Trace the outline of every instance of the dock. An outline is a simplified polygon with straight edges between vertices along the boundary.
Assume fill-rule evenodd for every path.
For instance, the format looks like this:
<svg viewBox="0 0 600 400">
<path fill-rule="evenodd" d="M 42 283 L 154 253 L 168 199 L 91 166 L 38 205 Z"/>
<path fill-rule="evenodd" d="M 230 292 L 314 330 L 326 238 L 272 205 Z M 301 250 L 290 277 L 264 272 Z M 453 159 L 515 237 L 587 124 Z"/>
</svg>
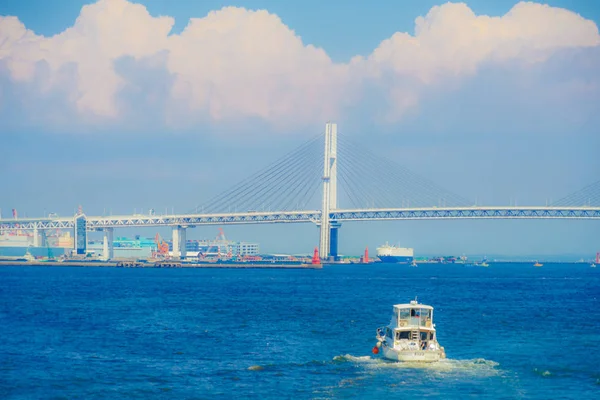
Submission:
<svg viewBox="0 0 600 400">
<path fill-rule="evenodd" d="M 103 267 L 126 268 L 234 268 L 257 269 L 322 269 L 323 264 L 309 264 L 267 263 L 193 263 L 174 261 L 148 262 L 126 261 L 121 261 L 115 262 L 70 260 L 58 261 L 28 261 L 6 260 L 0 260 L 0 266 L 15 266 L 56 267 Z"/>
</svg>

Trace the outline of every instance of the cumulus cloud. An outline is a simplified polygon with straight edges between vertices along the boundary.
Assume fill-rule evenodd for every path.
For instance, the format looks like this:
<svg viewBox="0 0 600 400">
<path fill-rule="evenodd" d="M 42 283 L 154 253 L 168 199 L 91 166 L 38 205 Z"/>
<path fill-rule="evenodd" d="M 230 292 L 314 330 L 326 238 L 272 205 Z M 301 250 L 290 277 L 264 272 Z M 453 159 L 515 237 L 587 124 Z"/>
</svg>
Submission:
<svg viewBox="0 0 600 400">
<path fill-rule="evenodd" d="M 301 39 L 276 16 L 265 11 L 250 11 L 238 8 L 228 7 L 200 19 L 192 19 L 181 35 L 175 35 L 170 38 L 170 50 L 168 68 L 176 77 L 172 93 L 174 99 L 184 99 L 190 109 L 207 109 L 212 119 L 232 118 L 238 114 L 256 116 L 268 120 L 277 120 L 283 118 L 324 118 L 334 112 L 334 105 L 340 100 L 335 96 L 336 88 L 341 88 L 345 82 L 345 66 L 334 64 L 323 50 L 302 43 Z"/>
<path fill-rule="evenodd" d="M 520 2 L 502 17 L 477 16 L 465 3 L 454 4 L 450 3 L 433 7 L 425 17 L 418 17 L 415 22 L 415 35 L 397 32 L 390 38 L 385 40 L 366 58 L 358 57 L 352 60 L 353 68 L 359 70 L 367 78 L 377 81 L 382 80 L 388 84 L 391 113 L 392 118 L 401 116 L 404 111 L 417 104 L 424 85 L 441 84 L 449 80 L 473 74 L 484 64 L 515 61 L 527 64 L 544 61 L 554 53 L 566 48 L 591 47 L 600 45 L 600 36 L 595 23 L 567 10 L 534 3 Z"/>
<path fill-rule="evenodd" d="M 124 0 L 106 0 L 90 5 L 84 6 L 74 25 L 63 32 L 50 38 L 36 35 L 14 17 L 0 17 L 0 43 L 4 43 L 0 49 L 0 59 L 4 59 L 13 79 L 26 82 L 33 80 L 37 65 L 46 64 L 50 71 L 48 76 L 39 89 L 44 92 L 59 84 L 59 72 L 66 66 L 72 64 L 77 68 L 71 77 L 77 84 L 69 96 L 79 111 L 92 113 L 99 116 L 114 117 L 118 115 L 115 100 L 115 96 L 123 85 L 123 80 L 115 73 L 114 62 L 122 56 L 143 57 L 166 48 L 168 35 L 174 22 L 170 17 L 152 18 L 143 5 L 129 3 Z"/>
<path fill-rule="evenodd" d="M 356 57 L 348 63 L 334 63 L 324 50 L 302 42 L 301 38 L 275 15 L 263 10 L 255 11 L 229 6 L 200 18 L 192 18 L 181 34 L 170 34 L 175 20 L 168 16 L 152 17 L 144 6 L 123 0 L 101 0 L 94 4 L 84 6 L 73 26 L 52 37 L 37 36 L 15 17 L 0 17 L 0 74 L 6 73 L 13 86 L 27 86 L 26 96 L 40 97 L 58 91 L 82 121 L 126 121 L 132 123 L 134 102 L 159 104 L 159 109 L 152 109 L 168 124 L 193 124 L 199 121 L 218 121 L 249 117 L 280 126 L 337 118 L 345 108 L 359 102 L 369 86 L 377 86 L 384 99 L 378 99 L 392 121 L 418 105 L 423 91 L 476 73 L 482 65 L 515 62 L 525 68 L 532 63 L 541 63 L 562 49 L 600 46 L 600 37 L 596 24 L 570 11 L 534 3 L 519 3 L 502 17 L 477 16 L 467 5 L 449 3 L 432 8 L 427 15 L 416 19 L 414 35 L 399 32 L 384 41 L 367 57 Z M 150 88 L 137 75 L 162 79 L 168 87 L 157 90 L 155 81 Z M 160 103 L 146 97 L 165 96 Z M 162 72 L 148 74 L 148 69 Z"/>
</svg>

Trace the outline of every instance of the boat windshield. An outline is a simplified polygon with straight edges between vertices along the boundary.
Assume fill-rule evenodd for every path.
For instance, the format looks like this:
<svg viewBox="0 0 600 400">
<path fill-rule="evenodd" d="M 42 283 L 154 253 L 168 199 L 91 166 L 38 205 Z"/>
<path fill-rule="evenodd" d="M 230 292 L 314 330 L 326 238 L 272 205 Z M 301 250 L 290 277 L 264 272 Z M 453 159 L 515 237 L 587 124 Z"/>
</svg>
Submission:
<svg viewBox="0 0 600 400">
<path fill-rule="evenodd" d="M 411 340 L 411 331 L 396 331 L 395 340 Z M 432 332 L 422 331 L 420 332 L 419 333 L 419 337 L 420 341 L 428 341 L 433 339 L 434 337 L 434 333 Z"/>
<path fill-rule="evenodd" d="M 400 309 L 399 316 L 399 326 L 404 326 L 408 325 L 412 326 L 416 326 L 431 327 L 431 310 L 423 308 L 406 308 Z"/>
</svg>

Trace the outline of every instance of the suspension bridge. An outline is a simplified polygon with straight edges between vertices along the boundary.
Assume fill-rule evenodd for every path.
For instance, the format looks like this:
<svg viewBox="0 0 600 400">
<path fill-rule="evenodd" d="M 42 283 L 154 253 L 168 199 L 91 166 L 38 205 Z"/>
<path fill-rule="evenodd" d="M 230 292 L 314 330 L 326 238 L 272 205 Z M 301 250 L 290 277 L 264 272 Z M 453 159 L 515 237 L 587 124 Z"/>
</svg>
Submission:
<svg viewBox="0 0 600 400">
<path fill-rule="evenodd" d="M 184 214 L 155 215 L 87 216 L 80 210 L 72 217 L 33 218 L 19 219 L 0 219 L 0 233 L 14 229 L 34 231 L 34 246 L 38 245 L 38 232 L 53 229 L 73 229 L 77 254 L 86 254 L 87 231 L 104 231 L 104 253 L 111 259 L 114 228 L 157 226 L 172 226 L 173 252 L 174 257 L 185 257 L 186 228 L 202 225 L 285 223 L 312 223 L 319 226 L 319 253 L 323 259 L 338 256 L 338 232 L 343 222 L 387 220 L 476 219 L 600 219 L 600 180 L 549 205 L 520 207 L 516 206 L 493 207 L 477 206 L 471 202 L 393 162 L 373 153 L 337 134 L 337 124 L 327 123 L 324 132 L 228 190 Z"/>
</svg>

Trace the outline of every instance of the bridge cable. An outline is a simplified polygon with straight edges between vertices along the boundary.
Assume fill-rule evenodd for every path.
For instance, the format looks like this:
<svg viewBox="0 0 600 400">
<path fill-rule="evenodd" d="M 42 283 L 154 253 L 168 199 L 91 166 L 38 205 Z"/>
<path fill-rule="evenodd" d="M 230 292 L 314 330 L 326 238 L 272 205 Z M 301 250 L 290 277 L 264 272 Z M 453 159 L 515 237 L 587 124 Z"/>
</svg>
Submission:
<svg viewBox="0 0 600 400">
<path fill-rule="evenodd" d="M 600 206 L 600 181 L 597 181 L 567 196 L 562 198 L 555 202 L 550 205 L 552 206 L 562 207 L 577 206 Z"/>
<path fill-rule="evenodd" d="M 260 189 L 252 193 L 254 203 L 263 204 L 270 199 L 269 209 L 274 208 L 280 210 L 288 207 L 277 201 L 283 201 L 289 194 L 289 186 L 291 186 L 299 179 L 294 179 L 298 172 L 307 172 L 305 166 L 313 164 L 309 162 L 313 157 L 305 152 L 300 157 L 296 157 L 292 163 L 283 168 L 278 169 L 270 178 L 266 180 Z"/>
<path fill-rule="evenodd" d="M 216 196 L 203 206 L 196 207 L 195 211 L 212 212 L 223 211 L 227 208 L 242 206 L 241 212 L 250 209 L 250 206 L 257 208 L 264 207 L 264 202 L 268 196 L 268 193 L 272 193 L 268 185 L 274 185 L 281 188 L 281 179 L 294 182 L 286 172 L 293 171 L 303 171 L 299 166 L 307 160 L 307 155 L 315 151 L 318 140 L 322 135 L 322 133 L 300 146 L 300 147 L 285 155 L 270 165 L 257 172 L 230 189 Z"/>
<path fill-rule="evenodd" d="M 361 188 L 368 187 L 367 192 L 373 192 L 383 194 L 376 199 L 380 205 L 390 205 L 398 208 L 397 197 L 405 198 L 410 204 L 402 204 L 403 207 L 410 206 L 439 205 L 440 198 L 445 200 L 445 204 L 456 205 L 466 205 L 470 202 L 442 188 L 430 181 L 413 173 L 406 168 L 383 157 L 376 155 L 360 146 L 348 144 L 349 140 L 339 140 L 338 144 L 344 159 L 353 159 L 353 166 L 358 169 L 351 176 L 360 178 L 369 177 L 363 182 L 358 182 L 357 187 Z M 397 182 L 403 184 L 401 188 L 396 187 Z M 371 195 L 370 198 L 373 202 L 375 198 Z"/>
</svg>

